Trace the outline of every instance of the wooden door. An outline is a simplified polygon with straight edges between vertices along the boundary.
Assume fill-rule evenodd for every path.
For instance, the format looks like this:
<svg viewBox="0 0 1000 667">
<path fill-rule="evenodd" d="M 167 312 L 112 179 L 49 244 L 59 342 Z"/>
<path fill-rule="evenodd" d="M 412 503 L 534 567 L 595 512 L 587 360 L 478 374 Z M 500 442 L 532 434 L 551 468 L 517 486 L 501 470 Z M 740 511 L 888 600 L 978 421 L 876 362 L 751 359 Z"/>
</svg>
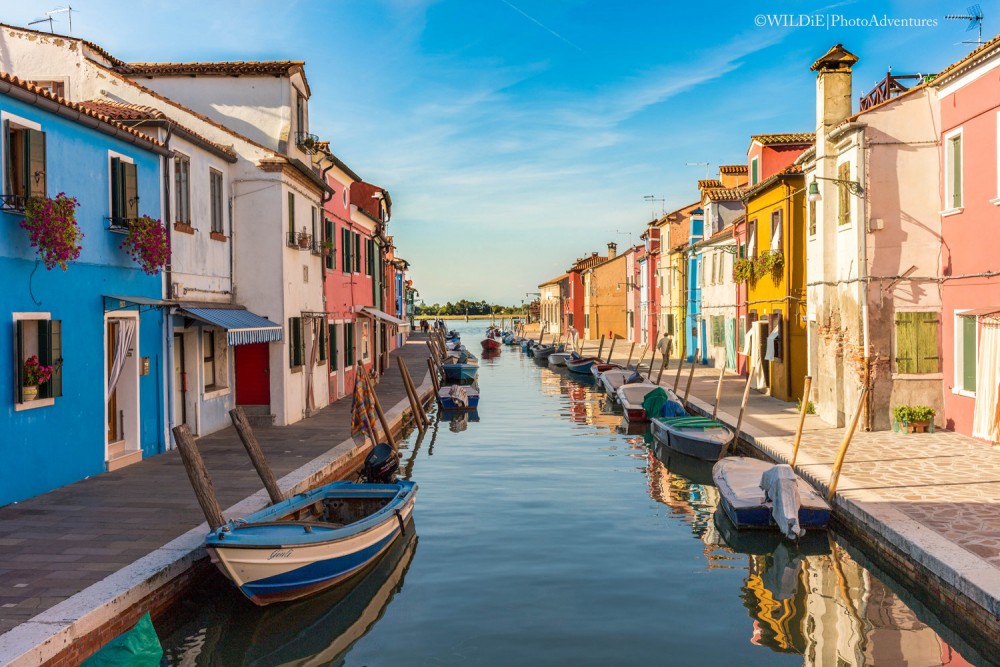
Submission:
<svg viewBox="0 0 1000 667">
<path fill-rule="evenodd" d="M 236 405 L 270 405 L 269 358 L 269 343 L 258 343 L 257 344 L 241 345 L 235 347 L 236 397 Z"/>
<path fill-rule="evenodd" d="M 174 375 L 173 379 L 174 385 L 173 393 L 174 409 L 174 424 L 178 425 L 186 423 L 186 373 L 184 367 L 184 338 L 182 334 L 174 334 Z"/>
</svg>

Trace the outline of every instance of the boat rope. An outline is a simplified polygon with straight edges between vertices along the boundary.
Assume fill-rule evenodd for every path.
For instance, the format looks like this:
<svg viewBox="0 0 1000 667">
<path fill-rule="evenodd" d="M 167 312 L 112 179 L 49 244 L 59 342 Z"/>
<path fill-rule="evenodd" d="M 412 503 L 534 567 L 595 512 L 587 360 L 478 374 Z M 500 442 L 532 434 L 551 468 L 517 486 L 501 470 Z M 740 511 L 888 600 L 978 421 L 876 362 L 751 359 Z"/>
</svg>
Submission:
<svg viewBox="0 0 1000 667">
<path fill-rule="evenodd" d="M 403 518 L 400 509 L 395 510 L 395 514 L 400 525 L 401 535 L 405 535 L 405 527 Z"/>
</svg>

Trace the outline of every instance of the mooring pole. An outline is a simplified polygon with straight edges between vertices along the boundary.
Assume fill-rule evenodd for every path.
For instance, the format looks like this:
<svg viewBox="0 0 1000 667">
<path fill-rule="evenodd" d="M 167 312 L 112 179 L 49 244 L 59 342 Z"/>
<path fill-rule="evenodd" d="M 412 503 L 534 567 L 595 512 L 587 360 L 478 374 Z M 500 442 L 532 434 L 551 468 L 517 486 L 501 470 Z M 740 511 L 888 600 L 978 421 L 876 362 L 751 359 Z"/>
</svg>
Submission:
<svg viewBox="0 0 1000 667">
<path fill-rule="evenodd" d="M 628 357 L 625 366 L 625 368 L 629 368 L 632 357 L 635 349 L 636 344 L 637 343 L 633 342 L 632 343 Z"/>
<path fill-rule="evenodd" d="M 181 455 L 182 461 L 200 506 L 211 529 L 215 530 L 226 524 L 212 482 L 190 430 L 186 424 L 182 424 L 173 428 L 173 433 Z"/>
<path fill-rule="evenodd" d="M 748 363 L 748 375 L 743 394 L 737 423 L 733 439 L 724 446 L 720 458 L 724 458 L 727 454 L 731 444 L 735 443 L 738 441 L 747 404 L 754 370 L 753 363 Z"/>
<path fill-rule="evenodd" d="M 849 427 L 840 446 L 832 471 L 827 498 L 828 502 L 832 503 L 838 484 L 842 466 L 849 446 L 856 428 L 868 390 L 867 386 L 861 388 L 862 389 L 855 412 Z"/>
<path fill-rule="evenodd" d="M 612 337 L 611 342 L 609 350 L 609 354 L 607 359 L 607 363 L 612 363 L 612 357 L 617 338 Z"/>
<path fill-rule="evenodd" d="M 602 335 L 600 340 L 599 349 L 596 355 L 596 359 L 600 360 L 605 340 L 605 336 L 603 335 Z"/>
<path fill-rule="evenodd" d="M 407 375 L 402 362 L 403 360 L 397 355 L 396 360 L 400 373 L 402 382 L 409 401 L 414 422 L 417 426 L 420 432 L 423 433 L 426 427 L 423 420 L 419 405 L 419 401 L 407 381 Z"/>
<path fill-rule="evenodd" d="M 679 388 L 679 383 L 683 366 L 684 366 L 685 356 L 682 352 L 678 357 L 678 365 L 673 388 L 673 392 L 676 394 Z"/>
<path fill-rule="evenodd" d="M 640 356 L 634 369 L 638 372 L 646 353 L 648 350 L 648 344 L 644 344 L 644 345 L 641 351 Z"/>
<path fill-rule="evenodd" d="M 428 366 L 431 376 L 436 398 L 439 400 L 439 394 L 440 388 L 439 379 L 437 374 L 437 370 L 433 363 L 432 359 L 428 357 L 427 362 Z"/>
<path fill-rule="evenodd" d="M 262 449 L 253 432 L 242 406 L 238 406 L 228 412 L 234 427 L 267 491 L 272 503 L 275 504 L 285 500 L 285 496 L 281 490 L 267 462 Z"/>
<path fill-rule="evenodd" d="M 686 409 L 688 405 L 688 400 L 694 373 L 696 366 L 697 366 L 698 356 L 696 351 L 695 359 L 690 368 L 689 374 L 687 379 L 685 391 L 683 401 L 683 407 Z"/>
<path fill-rule="evenodd" d="M 723 354 L 722 363 L 718 380 L 714 406 L 712 415 L 712 419 L 716 418 L 721 400 L 722 388 L 726 365 L 725 353 Z"/>
<path fill-rule="evenodd" d="M 804 425 L 804 421 L 807 413 L 811 388 L 811 376 L 807 375 L 804 380 L 804 385 L 802 401 L 800 411 L 800 416 L 793 444 L 793 452 L 790 464 L 794 468 L 797 459 L 797 455 L 799 448 Z"/>
<path fill-rule="evenodd" d="M 668 366 L 670 356 L 669 347 L 667 352 L 661 354 L 661 366 L 658 374 L 656 383 L 660 386 L 660 382 L 664 369 Z"/>
<path fill-rule="evenodd" d="M 359 371 L 371 394 L 373 403 L 387 442 L 394 450 L 398 449 L 397 443 L 393 434 L 382 407 L 374 386 L 371 382 L 363 366 L 360 366 Z"/>
</svg>

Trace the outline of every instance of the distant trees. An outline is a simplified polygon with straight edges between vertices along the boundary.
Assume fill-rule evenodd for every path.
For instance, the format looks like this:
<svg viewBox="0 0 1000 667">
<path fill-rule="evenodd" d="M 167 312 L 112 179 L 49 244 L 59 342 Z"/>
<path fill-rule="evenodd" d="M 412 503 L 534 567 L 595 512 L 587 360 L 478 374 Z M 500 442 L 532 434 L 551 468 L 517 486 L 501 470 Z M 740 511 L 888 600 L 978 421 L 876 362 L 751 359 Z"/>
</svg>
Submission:
<svg viewBox="0 0 1000 667">
<path fill-rule="evenodd" d="M 511 315 L 525 312 L 524 306 L 504 306 L 497 304 L 491 304 L 484 300 L 480 301 L 471 301 L 464 298 L 455 303 L 449 302 L 443 305 L 436 303 L 428 305 L 424 304 L 416 304 L 414 308 L 414 316 L 423 317 L 442 315 L 458 316 L 471 315 Z"/>
</svg>

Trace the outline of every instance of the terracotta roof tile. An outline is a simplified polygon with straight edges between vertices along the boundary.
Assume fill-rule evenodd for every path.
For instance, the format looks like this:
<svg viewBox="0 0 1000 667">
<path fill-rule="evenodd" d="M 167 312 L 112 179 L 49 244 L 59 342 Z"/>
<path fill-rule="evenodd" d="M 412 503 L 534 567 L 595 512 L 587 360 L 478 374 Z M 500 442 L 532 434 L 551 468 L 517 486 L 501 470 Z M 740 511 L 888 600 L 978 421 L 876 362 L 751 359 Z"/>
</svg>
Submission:
<svg viewBox="0 0 1000 667">
<path fill-rule="evenodd" d="M 717 179 L 702 179 L 697 181 L 699 190 L 702 190 L 710 188 L 718 188 L 722 187 L 722 182 Z"/>
<path fill-rule="evenodd" d="M 130 62 L 115 67 L 117 72 L 130 76 L 143 76 L 147 77 L 168 76 L 218 75 L 225 76 L 254 75 L 286 76 L 295 68 L 303 67 L 304 61 L 280 60 L 282 61 L 230 61 L 208 62 Z"/>
<path fill-rule="evenodd" d="M 231 157 L 236 159 L 236 151 L 230 146 L 225 146 L 212 141 L 177 122 L 158 109 L 146 106 L 100 99 L 94 99 L 81 102 L 80 105 L 119 121 L 126 122 L 136 122 L 157 120 L 170 122 L 198 141 L 213 147 Z"/>
<path fill-rule="evenodd" d="M 607 262 L 610 259 L 606 256 L 600 256 L 595 252 L 588 257 L 578 258 L 568 271 L 572 271 L 577 270 L 581 271 L 593 268 Z"/>
<path fill-rule="evenodd" d="M 703 191 L 704 198 L 714 201 L 738 201 L 742 199 L 747 190 L 746 188 L 724 188 L 719 187 L 715 188 L 710 188 Z"/>
<path fill-rule="evenodd" d="M 145 141 L 159 148 L 163 148 L 164 144 L 158 140 L 128 126 L 107 115 L 91 109 L 79 103 L 72 102 L 62 97 L 54 95 L 47 90 L 36 86 L 30 82 L 0 71 L 0 81 L 7 83 L 57 103 L 65 107 L 81 113 L 116 128 Z"/>
<path fill-rule="evenodd" d="M 747 189 L 743 192 L 748 199 L 767 189 L 784 177 L 800 176 L 803 172 L 802 164 L 793 163 L 759 183 L 752 188 Z"/>
<path fill-rule="evenodd" d="M 802 133 L 760 134 L 751 136 L 751 142 L 756 141 L 762 145 L 799 144 L 813 143 L 815 140 L 815 133 L 811 132 L 804 132 Z"/>
<path fill-rule="evenodd" d="M 723 165 L 719 167 L 720 174 L 744 174 L 748 173 L 748 169 L 747 165 L 743 164 L 737 165 Z"/>
</svg>

